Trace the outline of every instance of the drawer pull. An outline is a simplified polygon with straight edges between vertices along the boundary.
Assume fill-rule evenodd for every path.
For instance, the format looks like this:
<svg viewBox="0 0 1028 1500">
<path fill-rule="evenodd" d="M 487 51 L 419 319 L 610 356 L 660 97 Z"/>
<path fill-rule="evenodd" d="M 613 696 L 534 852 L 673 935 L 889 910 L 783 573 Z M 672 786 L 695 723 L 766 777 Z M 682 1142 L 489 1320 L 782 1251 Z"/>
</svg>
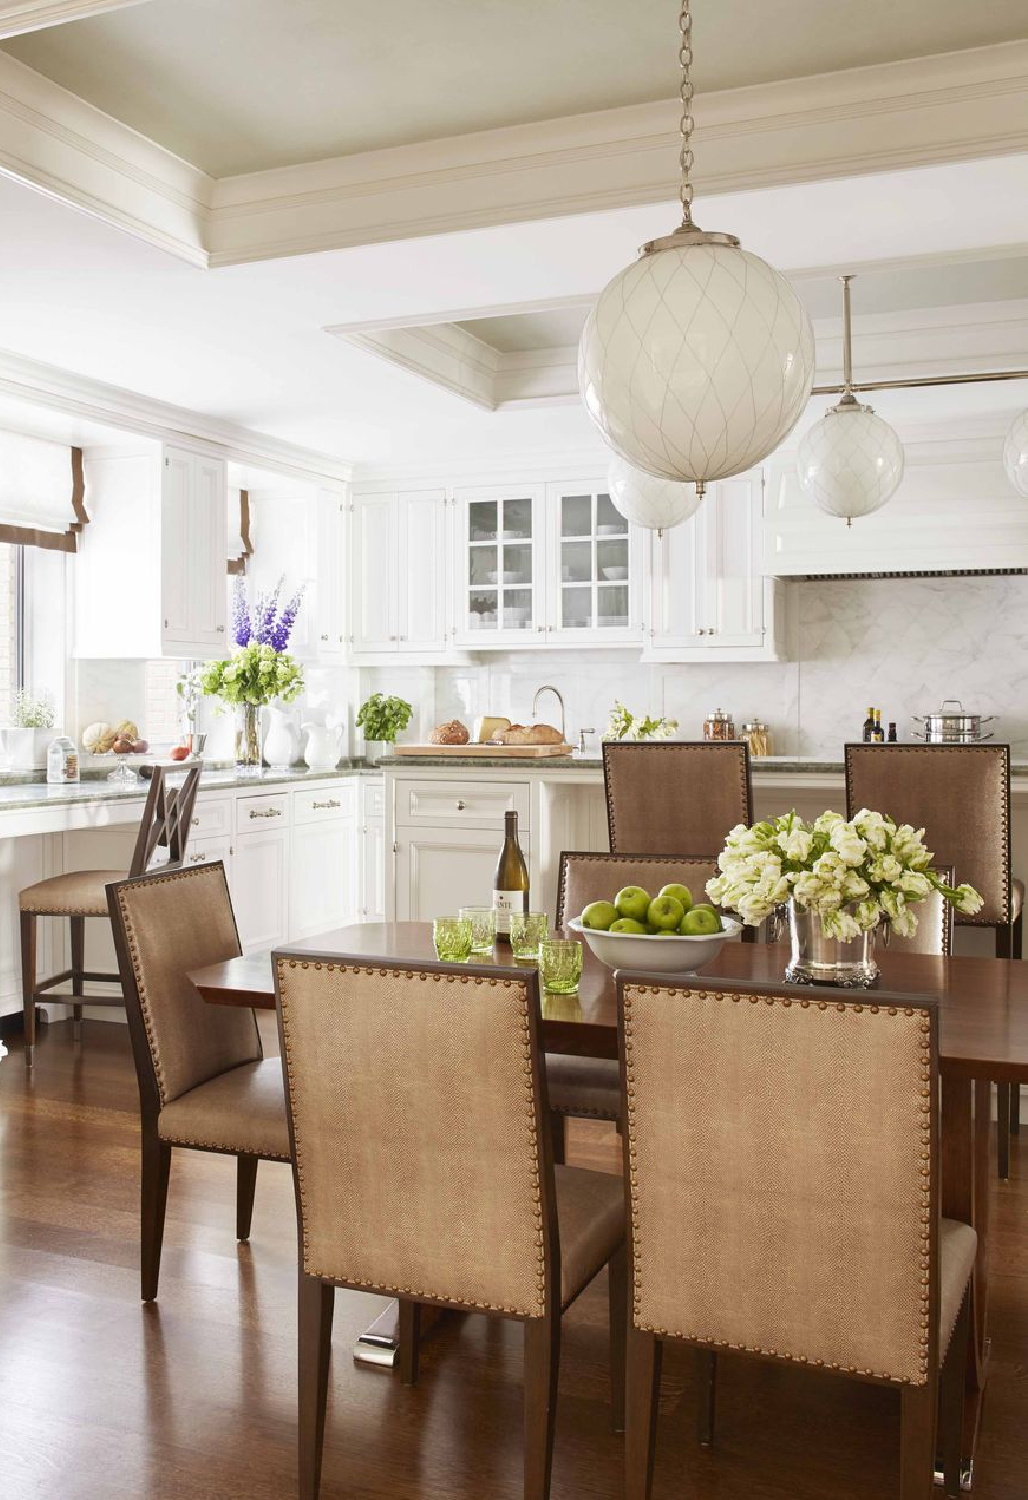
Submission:
<svg viewBox="0 0 1028 1500">
<path fill-rule="evenodd" d="M 456 804 L 457 811 L 464 811 L 466 807 L 466 803 L 462 800 L 458 800 Z"/>
<path fill-rule="evenodd" d="M 194 853 L 189 858 L 189 864 L 197 864 L 205 862 L 207 856 L 203 853 Z"/>
<path fill-rule="evenodd" d="M 282 810 L 278 808 L 273 807 L 265 810 L 249 809 L 249 816 L 250 820 L 274 818 L 282 815 Z"/>
<path fill-rule="evenodd" d="M 313 806 L 314 809 L 336 809 L 341 806 L 341 802 L 336 799 L 331 799 L 321 802 L 314 799 Z"/>
</svg>

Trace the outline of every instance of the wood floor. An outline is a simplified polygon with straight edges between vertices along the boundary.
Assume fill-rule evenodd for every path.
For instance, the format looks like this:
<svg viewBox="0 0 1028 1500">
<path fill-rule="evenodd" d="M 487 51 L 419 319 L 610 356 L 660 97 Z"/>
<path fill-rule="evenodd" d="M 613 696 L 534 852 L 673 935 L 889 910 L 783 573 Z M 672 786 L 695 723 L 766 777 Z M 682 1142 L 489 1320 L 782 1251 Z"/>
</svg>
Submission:
<svg viewBox="0 0 1028 1500">
<path fill-rule="evenodd" d="M 0 1067 L 0 1497 L 18 1500 L 287 1500 L 294 1495 L 295 1221 L 289 1170 L 269 1163 L 260 1167 L 252 1243 L 238 1247 L 234 1239 L 234 1167 L 229 1160 L 182 1152 L 173 1166 L 160 1303 L 145 1309 L 138 1301 L 136 1089 L 124 1026 L 87 1022 L 84 1044 L 76 1048 L 66 1022 L 43 1031 L 31 1085 L 16 1045 Z M 480 1317 L 453 1318 L 431 1335 L 423 1352 L 421 1384 L 406 1391 L 391 1374 L 354 1368 L 350 1346 L 382 1303 L 340 1292 L 337 1303 L 323 1491 L 324 1500 L 518 1500 L 521 1494 L 521 1346 L 517 1328 Z M 654 1500 L 880 1500 L 895 1494 L 898 1398 L 893 1392 L 730 1358 L 721 1361 L 718 1445 L 708 1454 L 695 1446 L 691 1355 L 679 1348 L 666 1356 Z M 1028 1194 L 1023 1145 L 1014 1147 L 1011 1182 L 996 1187 L 992 1299 L 993 1361 L 975 1487 L 979 1500 L 1023 1500 L 1028 1492 Z M 614 1500 L 622 1494 L 621 1442 L 609 1433 L 605 1286 L 600 1282 L 565 1318 L 553 1500 Z M 578 1163 L 618 1170 L 612 1131 L 582 1123 L 572 1128 L 571 1155 Z"/>
</svg>

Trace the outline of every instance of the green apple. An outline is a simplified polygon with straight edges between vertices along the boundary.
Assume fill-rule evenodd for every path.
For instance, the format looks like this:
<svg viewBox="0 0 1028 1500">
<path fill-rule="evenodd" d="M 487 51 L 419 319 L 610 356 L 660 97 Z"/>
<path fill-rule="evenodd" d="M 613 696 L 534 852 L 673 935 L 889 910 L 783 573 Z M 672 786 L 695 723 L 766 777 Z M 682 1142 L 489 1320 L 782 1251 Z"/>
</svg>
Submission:
<svg viewBox="0 0 1028 1500">
<path fill-rule="evenodd" d="M 612 923 L 609 931 L 613 933 L 636 935 L 646 935 L 646 928 L 640 921 L 627 917 L 622 917 Z"/>
<path fill-rule="evenodd" d="M 618 917 L 618 911 L 614 904 L 608 901 L 601 900 L 590 903 L 583 911 L 580 919 L 583 927 L 593 930 L 608 930 Z"/>
<path fill-rule="evenodd" d="M 722 930 L 720 918 L 711 906 L 707 905 L 694 907 L 684 915 L 680 928 L 681 934 L 689 936 L 707 936 L 715 934 Z"/>
<path fill-rule="evenodd" d="M 626 886 L 617 893 L 614 903 L 619 917 L 631 919 L 641 924 L 646 922 L 651 899 L 648 892 L 638 886 Z"/>
<path fill-rule="evenodd" d="M 682 902 L 673 896 L 661 894 L 648 905 L 647 921 L 657 930 L 673 930 L 678 928 L 685 915 L 685 908 Z"/>
<path fill-rule="evenodd" d="M 670 896 L 678 900 L 682 905 L 684 912 L 689 911 L 693 905 L 693 900 L 691 892 L 685 885 L 678 883 L 671 883 L 662 887 L 659 893 L 660 897 Z"/>
<path fill-rule="evenodd" d="M 669 937 L 673 936 L 677 937 L 681 934 L 677 928 L 675 929 L 658 929 L 653 935 Z"/>
</svg>

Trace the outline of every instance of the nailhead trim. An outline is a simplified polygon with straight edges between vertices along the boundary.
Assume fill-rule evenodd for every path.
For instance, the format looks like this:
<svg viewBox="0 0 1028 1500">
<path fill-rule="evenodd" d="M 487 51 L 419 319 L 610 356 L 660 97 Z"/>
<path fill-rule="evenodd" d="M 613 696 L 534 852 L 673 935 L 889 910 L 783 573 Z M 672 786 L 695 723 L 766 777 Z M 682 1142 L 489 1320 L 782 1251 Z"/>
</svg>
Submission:
<svg viewBox="0 0 1028 1500">
<path fill-rule="evenodd" d="M 278 958 L 277 969 L 283 1051 L 285 1056 L 289 1109 L 293 1129 L 294 1167 L 300 1200 L 304 1271 L 308 1275 L 374 1289 L 402 1297 L 434 1300 L 468 1308 L 526 1318 L 542 1317 L 545 1313 L 546 1295 L 545 1239 L 538 1143 L 539 1126 L 532 1082 L 532 1056 L 527 984 L 509 979 L 493 979 L 457 973 L 428 972 L 413 968 L 399 970 L 365 965 Z M 407 979 L 449 984 L 473 985 L 520 991 L 522 1074 L 525 1080 L 525 1113 L 531 1162 L 532 1211 L 535 1224 L 537 1301 L 532 1308 L 484 1302 L 453 1296 L 437 1289 L 391 1285 L 313 1267 L 310 1256 L 304 1144 L 297 1129 L 293 1058 L 293 1039 L 290 1025 L 287 972 L 300 969 L 371 976 L 401 974 Z"/>
<path fill-rule="evenodd" d="M 252 1142 L 231 1144 L 223 1140 L 218 1141 L 200 1140 L 189 1138 L 176 1134 L 163 1134 L 158 1121 L 158 1134 L 160 1139 L 170 1144 L 215 1151 L 231 1154 L 253 1154 L 264 1160 L 274 1160 L 288 1163 L 290 1159 L 289 1155 L 276 1152 L 254 1151 Z"/>
<path fill-rule="evenodd" d="M 921 1017 L 919 1056 L 921 1066 L 920 1113 L 923 1117 L 919 1175 L 923 1183 L 920 1192 L 922 1234 L 920 1238 L 919 1266 L 921 1271 L 920 1328 L 918 1361 L 920 1378 L 916 1381 L 886 1372 L 812 1359 L 803 1354 L 717 1339 L 696 1331 L 670 1330 L 640 1320 L 642 1279 L 637 1256 L 633 1260 L 633 1323 L 636 1328 L 665 1337 L 685 1339 L 706 1347 L 773 1356 L 782 1360 L 905 1385 L 923 1386 L 928 1380 L 931 1300 L 930 1274 L 931 1258 L 931 1136 L 930 1123 L 932 1084 L 931 1061 L 931 1013 L 916 1007 L 885 1006 L 887 1016 Z M 629 1203 L 634 1247 L 642 1242 L 639 1225 L 635 1101 L 633 995 L 663 995 L 668 1001 L 687 995 L 700 995 L 703 999 L 721 1004 L 728 1000 L 738 1005 L 743 996 L 730 992 L 674 989 L 641 985 L 624 988 L 623 997 L 627 1110 L 625 1124 L 629 1161 Z M 746 994 L 747 1001 L 788 1008 L 794 1003 L 790 997 Z M 849 1009 L 862 1014 L 865 1006 L 823 1001 L 815 1002 L 818 1011 L 842 1013 Z M 866 1007 L 873 1014 L 880 1014 L 884 1008 L 876 1004 Z M 801 997 L 800 1008 L 809 1009 L 814 1001 Z"/>
</svg>

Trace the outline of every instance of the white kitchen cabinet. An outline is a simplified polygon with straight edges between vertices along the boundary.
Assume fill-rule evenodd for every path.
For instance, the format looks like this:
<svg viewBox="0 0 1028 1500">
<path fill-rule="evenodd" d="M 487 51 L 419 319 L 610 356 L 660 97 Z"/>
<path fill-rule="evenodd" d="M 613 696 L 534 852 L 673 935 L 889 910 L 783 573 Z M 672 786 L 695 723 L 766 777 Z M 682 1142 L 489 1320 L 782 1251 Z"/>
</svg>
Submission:
<svg viewBox="0 0 1028 1500">
<path fill-rule="evenodd" d="M 289 936 L 292 941 L 327 932 L 357 920 L 356 828 L 352 809 L 339 816 L 326 816 L 317 821 L 298 823 L 292 829 L 289 894 L 290 909 Z"/>
<path fill-rule="evenodd" d="M 316 656 L 323 661 L 337 661 L 345 658 L 347 651 L 348 591 L 346 583 L 346 501 L 343 494 L 324 490 L 318 493 L 316 500 L 316 549 L 313 610 Z"/>
<path fill-rule="evenodd" d="M 545 491 L 542 485 L 455 488 L 454 501 L 457 577 L 455 604 L 456 642 L 476 650 L 543 645 L 545 633 L 543 574 L 545 515 Z"/>
<path fill-rule="evenodd" d="M 644 659 L 670 661 L 753 661 L 778 659 L 776 619 L 778 596 L 777 586 L 761 573 L 763 498 L 761 473 L 757 471 L 712 485 L 695 515 L 689 520 L 652 538 L 648 619 L 646 623 Z"/>
<path fill-rule="evenodd" d="M 185 862 L 186 867 L 220 861 L 224 864 L 227 878 L 231 885 L 231 864 L 232 848 L 230 836 L 199 839 L 195 837 L 189 841 Z"/>
<path fill-rule="evenodd" d="M 357 871 L 360 885 L 359 920 L 374 922 L 386 921 L 386 889 L 387 867 L 384 798 L 384 782 L 361 779 L 358 818 Z"/>
<path fill-rule="evenodd" d="M 289 648 L 300 660 L 332 662 L 344 659 L 347 647 L 346 589 L 344 585 L 346 504 L 343 494 L 301 484 L 286 488 L 281 483 L 249 489 L 253 551 L 247 567 L 248 593 L 252 601 L 258 592 L 269 593 L 282 580 L 282 604 L 302 585 L 306 590 L 291 634 Z"/>
<path fill-rule="evenodd" d="M 447 653 L 449 630 L 450 543 L 445 490 L 355 491 L 352 502 L 352 649 L 355 659 L 399 654 L 427 660 L 442 658 Z"/>
<path fill-rule="evenodd" d="M 642 644 L 640 544 L 646 539 L 615 510 L 603 478 L 547 485 L 544 569 L 546 604 L 544 625 L 547 644 L 636 645 Z"/>
<path fill-rule="evenodd" d="M 91 522 L 84 530 L 72 566 L 74 594 L 74 656 L 85 658 L 209 657 L 226 651 L 227 642 L 227 482 L 224 462 L 187 449 L 165 446 L 159 451 L 85 455 L 85 474 Z"/>
<path fill-rule="evenodd" d="M 290 837 L 288 796 L 284 794 L 240 796 L 236 802 L 236 834 L 233 846 L 231 885 L 240 942 L 244 951 L 268 948 L 287 940 L 289 933 L 289 853 Z"/>
<path fill-rule="evenodd" d="M 463 905 L 490 905 L 497 860 L 503 840 L 503 830 L 459 827 L 413 828 L 396 828 L 393 850 L 393 921 L 428 921 L 437 916 L 455 913 Z M 530 852 L 527 833 L 519 830 L 519 840 L 527 862 Z"/>
</svg>

